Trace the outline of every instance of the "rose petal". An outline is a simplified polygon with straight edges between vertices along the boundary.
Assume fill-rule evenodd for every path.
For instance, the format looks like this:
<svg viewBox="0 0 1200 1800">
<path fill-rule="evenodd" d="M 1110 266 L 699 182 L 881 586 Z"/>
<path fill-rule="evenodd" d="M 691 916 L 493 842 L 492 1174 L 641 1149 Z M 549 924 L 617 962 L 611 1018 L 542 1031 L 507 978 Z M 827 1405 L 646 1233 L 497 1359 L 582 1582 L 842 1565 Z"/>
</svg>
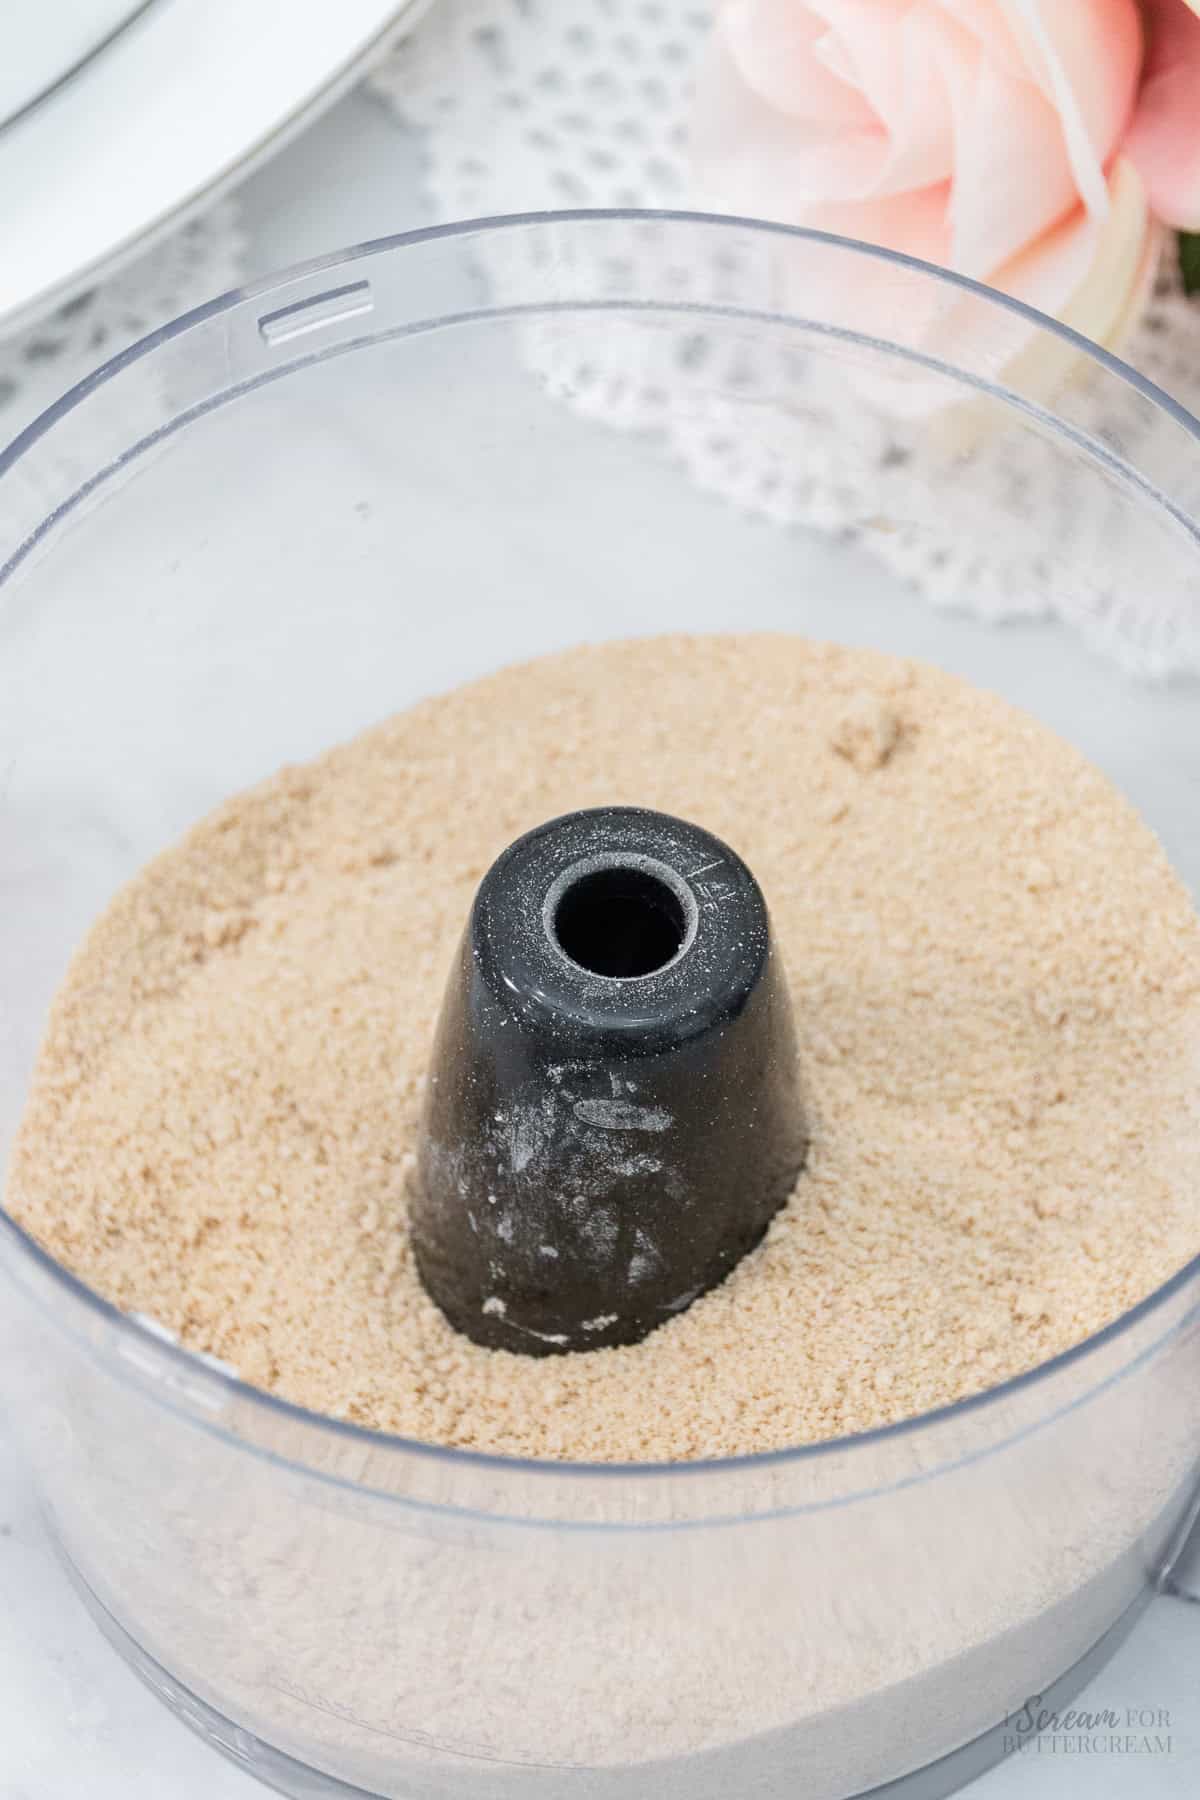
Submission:
<svg viewBox="0 0 1200 1800">
<path fill-rule="evenodd" d="M 951 166 L 950 110 L 936 77 L 938 39 L 959 29 L 943 13 L 939 0 L 916 0 L 908 6 L 880 7 L 880 0 L 819 0 L 798 7 L 781 0 L 732 0 L 719 12 L 712 47 L 702 69 L 696 103 L 704 164 L 710 167 L 709 133 L 718 133 L 727 150 L 739 154 L 732 127 L 747 136 L 741 150 L 761 166 L 761 155 L 779 148 L 787 158 L 789 184 L 798 196 L 782 215 L 795 219 L 808 194 L 835 203 L 924 187 L 947 179 Z M 750 95 L 798 128 L 783 138 L 778 121 L 754 120 L 745 96 L 734 101 L 721 51 Z"/>
<path fill-rule="evenodd" d="M 1142 42 L 1139 16 L 1133 0 L 1005 0 L 1010 26 L 1029 59 L 1030 68 L 1061 119 L 1064 141 L 1076 185 L 1089 212 L 1102 213 L 1106 204 L 1103 167 L 1118 142 L 1130 115 L 1141 59 Z"/>
<path fill-rule="evenodd" d="M 1101 220 L 1082 209 L 1018 256 L 996 274 L 991 285 L 1054 316 L 1099 344 L 1111 345 L 1130 315 L 1131 301 L 1144 277 L 1150 218 L 1144 187 L 1132 164 L 1122 156 L 1115 161 L 1109 177 L 1109 207 Z"/>
<path fill-rule="evenodd" d="M 1099 343 L 1113 348 L 1130 328 L 1149 289 L 1157 257 L 1157 230 L 1150 218 L 1139 178 L 1128 163 L 1119 158 L 1110 174 L 1110 203 L 1102 220 L 1078 206 L 1074 214 L 1004 268 L 990 284 L 1063 321 Z M 1070 376 L 1082 353 L 1071 341 L 1036 327 L 1020 315 L 949 291 L 921 322 L 919 342 L 952 366 L 967 368 L 1033 401 L 1048 402 Z M 995 415 L 989 403 L 946 409 L 944 383 L 922 381 L 914 372 L 900 383 L 873 376 L 873 398 L 889 412 L 914 418 L 938 416 L 939 429 L 955 435 L 963 450 L 994 425 Z M 913 341 L 906 321 L 902 338 Z"/>
<path fill-rule="evenodd" d="M 829 28 L 813 50 L 838 77 L 859 89 L 887 134 L 887 152 L 870 194 L 898 192 L 939 182 L 950 176 L 952 148 L 949 97 L 939 77 L 939 49 L 946 36 L 964 35 L 938 0 L 913 0 L 900 7 L 881 7 L 878 0 L 808 0 L 808 10 L 823 17 Z"/>
<path fill-rule="evenodd" d="M 941 0 L 944 9 L 955 21 L 977 39 L 987 56 L 1006 74 L 1017 79 L 1028 79 L 1030 74 L 1028 59 L 1014 34 L 1007 17 L 1007 0 Z"/>
<path fill-rule="evenodd" d="M 1051 403 L 1082 365 L 1082 354 L 1072 342 L 1041 331 L 1029 337 L 1024 349 L 1012 358 L 1003 371 L 1003 385 L 1033 402 Z M 1078 315 L 1067 320 L 1088 336 L 1089 295 L 1100 299 L 1107 318 L 1103 347 L 1118 351 L 1140 316 L 1157 270 L 1162 230 L 1148 214 L 1141 255 L 1134 265 L 1120 309 L 1112 310 L 1103 294 L 1102 275 L 1086 280 L 1080 297 L 1081 309 Z"/>
<path fill-rule="evenodd" d="M 797 0 L 727 0 L 720 10 L 716 28 L 747 86 L 780 112 L 805 121 L 846 130 L 871 130 L 879 123 L 860 90 L 831 73 L 814 48 L 827 31 L 825 22 Z"/>
<path fill-rule="evenodd" d="M 945 71 L 944 82 L 952 96 L 955 128 L 952 192 L 949 215 L 951 227 L 950 264 L 957 270 L 983 279 L 1074 208 L 1079 198 L 1066 153 L 1058 115 L 1033 83 L 1010 78 L 975 47 L 971 59 Z"/>
<path fill-rule="evenodd" d="M 700 74 L 692 150 L 704 204 L 846 234 L 990 280 L 1103 339 L 1128 315 L 1146 259 L 1148 224 L 1142 187 L 1126 164 L 1114 164 L 1111 195 L 1091 137 L 1110 131 L 1140 40 L 1128 30 L 1132 0 L 1073 0 L 1097 28 L 1108 20 L 1119 72 L 1085 78 L 1075 94 L 1069 64 L 1092 40 L 1045 17 L 1059 0 L 793 0 L 728 0 Z M 849 89 L 858 82 L 881 127 L 847 131 L 815 115 L 835 91 L 812 74 L 811 61 Z M 888 327 L 878 316 L 879 292 L 890 287 L 885 264 L 878 276 L 842 302 L 848 321 L 869 332 Z M 1031 333 L 1019 318 L 1000 313 L 988 329 L 990 366 L 999 368 Z M 805 115 L 766 98 L 789 60 L 802 77 Z M 915 329 L 932 328 L 936 347 L 963 310 L 951 290 Z M 896 193 L 893 181 L 943 166 L 946 119 L 952 134 L 948 179 L 918 181 Z M 910 111 L 915 92 L 946 109 L 936 128 Z"/>
<path fill-rule="evenodd" d="M 1162 255 L 1164 229 L 1160 221 L 1148 211 L 1144 245 L 1141 263 L 1130 289 L 1125 305 L 1105 340 L 1105 347 L 1119 354 L 1124 354 L 1124 348 L 1141 319 L 1145 307 L 1152 294 Z"/>
<path fill-rule="evenodd" d="M 1185 230 L 1200 230 L 1200 21 L 1198 0 L 1145 0 L 1149 39 L 1144 80 L 1125 148 L 1144 180 L 1152 208 L 1167 223 Z"/>
<path fill-rule="evenodd" d="M 949 184 L 944 183 L 900 195 L 884 196 L 861 201 L 809 206 L 800 222 L 806 226 L 857 239 L 927 261 L 946 264 L 950 247 L 948 220 Z"/>
<path fill-rule="evenodd" d="M 698 205 L 800 224 L 814 203 L 840 200 L 867 192 L 886 155 L 886 139 L 880 130 L 831 134 L 821 126 L 784 115 L 748 86 L 720 31 L 713 35 L 697 74 L 691 136 L 692 167 Z"/>
</svg>

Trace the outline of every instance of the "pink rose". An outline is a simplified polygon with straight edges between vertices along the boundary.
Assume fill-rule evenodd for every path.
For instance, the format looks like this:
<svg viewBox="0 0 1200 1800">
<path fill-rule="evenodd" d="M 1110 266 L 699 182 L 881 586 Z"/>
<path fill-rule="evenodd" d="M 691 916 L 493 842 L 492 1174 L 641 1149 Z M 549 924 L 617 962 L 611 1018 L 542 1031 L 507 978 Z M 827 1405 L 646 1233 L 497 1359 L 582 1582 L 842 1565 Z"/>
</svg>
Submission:
<svg viewBox="0 0 1200 1800">
<path fill-rule="evenodd" d="M 1113 342 L 1129 319 L 1152 263 L 1155 221 L 1200 228 L 1200 0 L 941 0 L 722 0 L 696 100 L 692 152 L 702 203 L 717 210 L 759 216 L 862 238 L 958 270 L 1055 314 L 1101 342 Z"/>
</svg>

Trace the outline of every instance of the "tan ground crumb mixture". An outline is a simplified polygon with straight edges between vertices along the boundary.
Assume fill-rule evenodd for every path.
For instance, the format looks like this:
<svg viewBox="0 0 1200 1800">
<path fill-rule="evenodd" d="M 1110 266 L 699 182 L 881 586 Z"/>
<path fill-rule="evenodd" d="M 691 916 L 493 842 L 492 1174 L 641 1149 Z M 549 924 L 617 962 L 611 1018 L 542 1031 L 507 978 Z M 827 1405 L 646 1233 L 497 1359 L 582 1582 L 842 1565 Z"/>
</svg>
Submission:
<svg viewBox="0 0 1200 1800">
<path fill-rule="evenodd" d="M 258 1384 L 308 1407 L 421 1439 L 538 1457 L 675 1459 L 764 1450 L 876 1426 L 980 1390 L 1071 1346 L 1145 1295 L 1200 1248 L 1200 922 L 1153 836 L 1102 775 L 1032 719 L 940 672 L 875 654 L 768 635 L 647 640 L 580 649 L 501 673 L 416 708 L 228 802 L 122 891 L 80 950 L 55 1005 L 10 1178 L 9 1207 L 52 1253 L 120 1307 L 149 1314 Z M 726 837 L 760 876 L 793 988 L 814 1142 L 805 1174 L 763 1243 L 719 1289 L 635 1347 L 540 1361 L 480 1350 L 452 1332 L 418 1285 L 405 1236 L 405 1196 L 428 1047 L 451 956 L 478 880 L 512 837 L 555 813 L 600 803 L 634 803 L 679 813 Z"/>
</svg>

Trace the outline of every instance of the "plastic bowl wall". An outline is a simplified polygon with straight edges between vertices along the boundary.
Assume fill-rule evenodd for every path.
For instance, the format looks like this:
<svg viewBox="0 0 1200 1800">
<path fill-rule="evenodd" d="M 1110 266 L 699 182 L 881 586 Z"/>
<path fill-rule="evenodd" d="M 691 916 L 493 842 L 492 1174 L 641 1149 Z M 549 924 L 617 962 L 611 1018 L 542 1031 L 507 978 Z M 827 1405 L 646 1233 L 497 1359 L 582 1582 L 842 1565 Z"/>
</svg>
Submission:
<svg viewBox="0 0 1200 1800">
<path fill-rule="evenodd" d="M 663 449 L 680 422 L 714 445 L 769 443 L 777 470 L 810 456 L 817 429 L 866 533 L 893 525 L 902 478 L 904 532 L 985 564 L 1024 542 L 1063 608 L 1102 621 L 1127 595 L 1185 622 L 1200 604 L 1200 446 L 1194 424 L 1123 369 L 982 292 L 859 247 L 745 224 L 678 217 L 582 215 L 503 222 L 383 242 L 218 303 L 158 335 L 86 383 L 18 442 L 0 470 L 0 741 L 0 1153 L 12 1142 L 49 997 L 79 936 L 118 884 L 228 791 L 326 746 L 416 698 L 509 661 L 584 639 L 669 630 L 784 628 L 930 657 L 1026 705 L 1104 765 L 1158 828 L 1185 879 L 1200 886 L 1200 722 L 1193 689 L 1133 682 L 1064 626 L 1030 619 L 999 631 L 910 596 L 854 538 L 778 529 L 707 493 Z M 1195 1265 L 1089 1345 L 978 1400 L 865 1437 L 745 1461 L 644 1469 L 538 1465 L 432 1449 L 308 1415 L 258 1394 L 102 1304 L 0 1215 L 4 1339 L 0 1384 L 58 1540 L 98 1617 L 150 1681 L 224 1749 L 290 1792 L 459 1797 L 794 1796 L 839 1800 L 923 1767 L 1010 1718 L 1130 1618 L 1172 1556 L 1192 1513 L 1200 1435 L 1200 1269 Z M 988 474 L 1000 433 L 1103 527 L 1053 537 Z M 598 383 L 607 398 L 645 401 L 661 429 L 620 432 L 593 418 Z M 1110 388 L 1120 439 L 1088 436 L 1082 396 Z M 893 419 L 898 454 L 879 459 L 879 417 Z"/>
</svg>

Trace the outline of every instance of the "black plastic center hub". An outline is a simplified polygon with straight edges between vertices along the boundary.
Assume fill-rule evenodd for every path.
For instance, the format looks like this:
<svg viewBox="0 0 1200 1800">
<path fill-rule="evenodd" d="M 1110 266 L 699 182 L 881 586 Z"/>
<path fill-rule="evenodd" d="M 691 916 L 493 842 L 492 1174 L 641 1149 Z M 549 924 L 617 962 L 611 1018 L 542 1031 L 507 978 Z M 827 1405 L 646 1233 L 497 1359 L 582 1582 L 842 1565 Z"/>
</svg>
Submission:
<svg viewBox="0 0 1200 1800">
<path fill-rule="evenodd" d="M 750 870 L 727 845 L 694 825 L 640 808 L 605 808 L 554 819 L 516 842 L 498 859 L 479 888 L 447 991 L 431 1068 L 411 1219 L 413 1248 L 424 1285 L 454 1326 L 480 1344 L 533 1354 L 595 1349 L 638 1340 L 724 1278 L 761 1236 L 796 1180 L 806 1150 L 789 998 L 773 951 L 766 905 Z"/>
<path fill-rule="evenodd" d="M 652 975 L 672 962 L 695 932 L 696 908 L 690 892 L 666 866 L 648 859 L 636 862 L 617 856 L 611 860 L 595 859 L 568 870 L 547 899 L 547 922 L 563 953 L 586 972 L 622 979 Z"/>
</svg>

